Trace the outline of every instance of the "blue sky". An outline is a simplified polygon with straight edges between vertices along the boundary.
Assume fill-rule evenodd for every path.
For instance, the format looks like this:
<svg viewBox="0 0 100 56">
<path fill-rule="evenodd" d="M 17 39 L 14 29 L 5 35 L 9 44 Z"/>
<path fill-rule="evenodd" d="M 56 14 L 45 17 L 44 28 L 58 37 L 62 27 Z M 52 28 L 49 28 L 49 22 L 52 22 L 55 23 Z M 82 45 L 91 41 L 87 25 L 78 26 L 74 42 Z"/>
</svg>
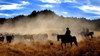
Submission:
<svg viewBox="0 0 100 56">
<path fill-rule="evenodd" d="M 49 9 L 55 12 L 56 14 L 61 16 L 61 15 L 65 17 L 73 17 L 71 16 L 76 17 L 84 17 L 88 19 L 95 19 L 100 18 L 100 0 L 0 0 L 0 17 L 8 18 L 13 17 L 18 15 L 22 15 L 22 14 L 26 15 L 30 14 L 33 10 L 40 11 L 45 9 Z"/>
</svg>

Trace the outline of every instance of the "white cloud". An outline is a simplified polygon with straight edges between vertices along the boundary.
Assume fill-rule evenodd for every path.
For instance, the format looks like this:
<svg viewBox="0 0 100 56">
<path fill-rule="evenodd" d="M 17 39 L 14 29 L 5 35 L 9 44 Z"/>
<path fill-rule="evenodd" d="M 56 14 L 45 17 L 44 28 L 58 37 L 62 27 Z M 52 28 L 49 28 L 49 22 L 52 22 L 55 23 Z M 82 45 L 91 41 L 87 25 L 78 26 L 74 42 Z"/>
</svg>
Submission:
<svg viewBox="0 0 100 56">
<path fill-rule="evenodd" d="M 13 3 L 12 3 L 9 5 L 0 5 L 0 10 L 9 10 L 16 9 L 20 9 L 24 8 L 23 5 L 26 5 L 30 3 L 26 1 L 21 1 L 21 4 Z"/>
<path fill-rule="evenodd" d="M 61 12 L 64 14 L 68 14 L 68 12 Z"/>
<path fill-rule="evenodd" d="M 52 8 L 54 6 L 52 5 L 47 4 L 45 5 L 39 5 L 40 7 L 45 8 Z"/>
<path fill-rule="evenodd" d="M 59 0 L 40 0 L 41 2 L 46 3 L 61 3 L 61 1 Z"/>
<path fill-rule="evenodd" d="M 10 14 L 0 13 L 0 15 L 5 16 L 9 16 L 7 17 L 19 15 L 23 13 L 15 14 L 16 13 Z"/>
<path fill-rule="evenodd" d="M 94 16 L 92 17 L 99 18 L 100 18 L 100 15 L 96 16 Z"/>
<path fill-rule="evenodd" d="M 10 5 L 0 5 L 0 10 L 7 10 L 18 9 L 22 9 L 23 7 L 22 8 L 20 4 L 14 4 L 14 3 Z"/>
<path fill-rule="evenodd" d="M 11 16 L 8 14 L 0 13 L 0 15 L 7 16 Z"/>
<path fill-rule="evenodd" d="M 20 15 L 28 15 L 24 13 L 17 13 L 19 14 L 15 13 L 10 14 L 0 13 L 0 15 L 10 17 Z"/>
<path fill-rule="evenodd" d="M 21 1 L 22 5 L 31 4 L 27 1 Z"/>
<path fill-rule="evenodd" d="M 87 5 L 82 5 L 84 6 L 76 7 L 83 11 L 87 13 L 91 13 L 100 15 L 100 6 Z"/>
<path fill-rule="evenodd" d="M 77 3 L 76 0 L 64 0 L 65 4 L 66 2 L 73 3 Z"/>
<path fill-rule="evenodd" d="M 40 0 L 41 2 L 46 3 L 77 3 L 76 0 Z"/>
<path fill-rule="evenodd" d="M 63 11 L 51 10 L 54 11 L 57 15 L 66 17 L 69 16 L 68 13 L 69 12 Z"/>
</svg>

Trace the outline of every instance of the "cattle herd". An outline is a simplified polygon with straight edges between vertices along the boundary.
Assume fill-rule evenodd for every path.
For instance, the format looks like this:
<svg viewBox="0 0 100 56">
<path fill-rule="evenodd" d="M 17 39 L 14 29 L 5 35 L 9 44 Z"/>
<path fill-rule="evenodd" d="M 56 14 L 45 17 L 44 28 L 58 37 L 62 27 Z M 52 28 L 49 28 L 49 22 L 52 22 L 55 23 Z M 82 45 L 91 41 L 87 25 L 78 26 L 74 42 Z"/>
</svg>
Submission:
<svg viewBox="0 0 100 56">
<path fill-rule="evenodd" d="M 0 34 L 0 42 L 4 42 L 5 39 L 7 43 L 11 43 L 13 41 L 11 40 L 16 40 L 16 38 L 20 40 L 22 39 L 31 41 L 36 40 L 47 40 L 48 36 L 48 34 L 33 34 L 31 35 L 27 34 L 29 35 L 25 34 L 27 35 L 15 34 L 10 34 L 6 33 L 8 34 Z"/>
<path fill-rule="evenodd" d="M 43 41 L 48 40 L 49 37 L 52 37 L 55 39 L 55 36 L 56 38 L 58 34 L 54 33 L 50 34 L 52 35 L 50 36 L 46 33 L 42 34 L 28 34 L 24 35 L 20 34 L 8 33 L 0 33 L 0 42 L 2 42 L 3 44 L 4 40 L 8 43 L 11 43 L 13 39 L 14 41 L 17 40 L 23 40 L 21 39 L 32 41 L 37 41 L 35 40 Z M 81 33 L 80 31 L 80 35 L 86 37 L 92 36 L 90 37 L 93 38 L 93 36 L 94 32 L 89 32 L 89 30 L 88 29 L 84 29 Z M 16 40 L 16 38 L 17 38 L 17 39 Z M 52 43 L 51 44 L 52 46 Z"/>
<path fill-rule="evenodd" d="M 5 37 L 7 42 L 7 43 L 11 43 L 12 40 L 14 36 L 12 35 L 6 35 L 0 34 L 0 41 L 3 42 L 4 42 Z"/>
</svg>

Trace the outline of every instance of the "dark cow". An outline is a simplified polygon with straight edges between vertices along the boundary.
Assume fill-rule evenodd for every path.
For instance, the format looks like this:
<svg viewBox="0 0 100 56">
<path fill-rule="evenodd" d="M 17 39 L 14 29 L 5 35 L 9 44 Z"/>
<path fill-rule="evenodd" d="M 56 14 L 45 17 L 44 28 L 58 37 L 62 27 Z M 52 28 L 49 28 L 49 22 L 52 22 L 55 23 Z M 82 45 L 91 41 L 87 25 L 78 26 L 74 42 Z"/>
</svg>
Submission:
<svg viewBox="0 0 100 56">
<path fill-rule="evenodd" d="M 12 40 L 14 36 L 12 35 L 7 35 L 6 37 L 7 43 L 11 43 Z"/>
<path fill-rule="evenodd" d="M 4 37 L 2 37 L 4 36 L 0 37 L 0 41 L 3 42 L 4 42 Z"/>
<path fill-rule="evenodd" d="M 1 33 L 0 35 L 0 41 L 3 42 L 4 42 L 4 37 Z"/>
</svg>

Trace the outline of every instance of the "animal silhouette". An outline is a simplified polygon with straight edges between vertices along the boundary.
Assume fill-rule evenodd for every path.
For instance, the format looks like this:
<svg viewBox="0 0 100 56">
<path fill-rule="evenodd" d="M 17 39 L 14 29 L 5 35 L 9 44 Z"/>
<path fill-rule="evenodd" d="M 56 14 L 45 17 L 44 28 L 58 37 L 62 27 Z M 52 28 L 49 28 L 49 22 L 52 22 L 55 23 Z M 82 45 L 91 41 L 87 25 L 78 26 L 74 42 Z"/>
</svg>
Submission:
<svg viewBox="0 0 100 56">
<path fill-rule="evenodd" d="M 12 40 L 14 36 L 12 35 L 7 35 L 6 37 L 7 43 L 11 43 Z"/>
<path fill-rule="evenodd" d="M 4 36 L 0 36 L 0 41 L 3 42 L 4 42 Z"/>
<path fill-rule="evenodd" d="M 86 38 L 87 37 L 91 36 L 92 39 L 93 37 L 94 32 L 88 32 L 90 33 L 86 34 Z"/>
<path fill-rule="evenodd" d="M 83 28 L 81 32 L 80 33 L 81 36 L 84 37 L 88 37 L 88 39 L 90 35 L 92 39 L 93 37 L 94 32 L 90 32 L 88 28 Z"/>
<path fill-rule="evenodd" d="M 0 41 L 3 42 L 4 42 L 4 37 L 1 33 L 0 35 Z"/>
<path fill-rule="evenodd" d="M 94 32 L 90 32 L 86 33 L 87 32 L 81 32 L 80 34 L 82 35 L 80 36 L 87 37 L 89 38 L 90 35 L 92 39 L 93 37 Z"/>
<path fill-rule="evenodd" d="M 59 41 L 60 38 L 61 40 L 61 44 L 62 50 L 63 48 L 62 44 L 64 44 L 65 45 L 65 49 L 66 47 L 66 43 L 70 43 L 70 44 L 72 48 L 72 43 L 74 42 L 76 46 L 78 46 L 77 41 L 75 36 L 72 36 L 68 37 L 65 35 L 57 35 L 57 40 Z"/>
</svg>

